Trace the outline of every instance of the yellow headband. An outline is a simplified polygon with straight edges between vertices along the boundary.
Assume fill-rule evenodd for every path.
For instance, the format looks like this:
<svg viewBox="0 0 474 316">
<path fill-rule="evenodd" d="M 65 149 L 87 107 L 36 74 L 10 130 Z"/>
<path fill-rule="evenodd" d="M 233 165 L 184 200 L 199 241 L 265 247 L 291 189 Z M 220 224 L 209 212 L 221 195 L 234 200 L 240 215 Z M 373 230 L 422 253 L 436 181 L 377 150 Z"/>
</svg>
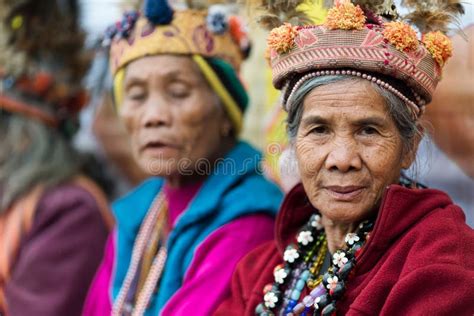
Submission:
<svg viewBox="0 0 474 316">
<path fill-rule="evenodd" d="M 239 135 L 242 129 L 243 125 L 243 115 L 237 104 L 233 98 L 224 86 L 217 75 L 214 71 L 205 60 L 202 56 L 198 55 L 193 55 L 192 57 L 195 62 L 198 66 L 211 87 L 214 90 L 221 100 L 224 106 L 235 129 L 237 135 Z"/>
</svg>

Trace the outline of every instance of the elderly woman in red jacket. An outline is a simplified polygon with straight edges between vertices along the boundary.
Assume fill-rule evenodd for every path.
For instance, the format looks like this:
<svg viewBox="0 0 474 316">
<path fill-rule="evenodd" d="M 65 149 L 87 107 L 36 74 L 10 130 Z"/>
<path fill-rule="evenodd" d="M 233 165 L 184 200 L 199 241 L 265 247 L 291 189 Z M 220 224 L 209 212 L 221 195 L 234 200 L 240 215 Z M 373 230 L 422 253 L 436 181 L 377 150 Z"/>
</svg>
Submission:
<svg viewBox="0 0 474 316">
<path fill-rule="evenodd" d="M 273 30 L 268 39 L 275 87 L 284 88 L 283 104 L 288 113 L 288 130 L 293 144 L 302 182 L 287 195 L 277 219 L 276 239 L 256 249 L 240 262 L 232 282 L 232 295 L 220 307 L 216 315 L 451 315 L 472 315 L 474 311 L 474 255 L 474 233 L 466 224 L 462 210 L 443 192 L 421 187 L 402 174 L 414 161 L 418 144 L 424 131 L 419 121 L 441 76 L 441 70 L 451 53 L 452 48 L 447 36 L 422 23 L 417 26 L 423 33 L 421 41 L 413 28 L 402 20 L 397 20 L 395 6 L 375 5 L 360 0 L 360 6 L 347 1 L 336 1 L 335 6 L 329 10 L 326 24 L 297 27 L 287 23 Z M 463 11 L 459 4 L 449 7 L 433 5 L 429 10 L 436 13 Z M 419 16 L 425 9 L 414 5 L 411 17 Z"/>
</svg>

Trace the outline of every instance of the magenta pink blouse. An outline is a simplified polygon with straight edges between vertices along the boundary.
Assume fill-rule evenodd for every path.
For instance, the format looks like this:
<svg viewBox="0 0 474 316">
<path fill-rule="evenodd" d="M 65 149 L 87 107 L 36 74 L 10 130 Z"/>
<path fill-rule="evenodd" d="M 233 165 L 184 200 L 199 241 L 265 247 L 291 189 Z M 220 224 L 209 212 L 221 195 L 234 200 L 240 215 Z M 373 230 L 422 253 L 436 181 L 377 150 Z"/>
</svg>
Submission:
<svg viewBox="0 0 474 316">
<path fill-rule="evenodd" d="M 159 315 L 166 316 L 193 315 L 210 315 L 230 293 L 230 282 L 232 274 L 237 263 L 244 255 L 260 244 L 273 238 L 274 219 L 269 216 L 257 214 L 242 217 L 223 226 L 207 237 L 197 248 L 190 266 L 184 278 L 182 287 L 174 294 Z M 109 239 L 106 246 L 104 258 L 91 287 L 84 309 L 83 315 L 90 316 L 111 315 L 111 287 L 115 246 L 115 233 Z M 169 224 L 172 228 L 198 191 L 202 183 L 198 183 L 180 188 L 171 188 L 165 185 L 164 190 L 168 203 L 169 217 Z"/>
</svg>

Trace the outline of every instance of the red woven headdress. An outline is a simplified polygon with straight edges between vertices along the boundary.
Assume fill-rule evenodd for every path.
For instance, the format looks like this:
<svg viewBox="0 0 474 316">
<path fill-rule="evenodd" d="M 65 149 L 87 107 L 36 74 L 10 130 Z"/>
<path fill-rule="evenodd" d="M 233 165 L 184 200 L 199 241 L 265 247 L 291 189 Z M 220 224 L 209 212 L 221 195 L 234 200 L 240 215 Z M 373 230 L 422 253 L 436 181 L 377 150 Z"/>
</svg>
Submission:
<svg viewBox="0 0 474 316">
<path fill-rule="evenodd" d="M 407 7 L 413 8 L 405 18 L 400 18 L 392 1 L 362 1 L 336 0 L 333 7 L 329 9 L 326 21 L 321 25 L 308 25 L 303 15 L 297 16 L 298 11 L 287 8 L 286 12 L 293 12 L 290 21 L 272 29 L 268 39 L 269 56 L 273 73 L 273 82 L 276 88 L 284 90 L 284 105 L 287 110 L 293 94 L 306 80 L 317 76 L 334 75 L 339 74 L 357 76 L 374 82 L 396 94 L 411 108 L 414 117 L 419 117 L 423 111 L 426 104 L 430 102 L 434 91 L 441 77 L 443 66 L 452 54 L 452 46 L 448 37 L 444 34 L 454 14 L 463 12 L 462 6 L 456 1 L 433 1 L 425 5 L 411 1 L 404 2 Z M 268 12 L 260 18 L 268 26 L 272 27 L 283 22 L 279 17 L 284 16 L 278 13 L 280 1 L 263 1 L 262 6 Z M 392 82 L 401 82 L 405 89 L 400 89 Z M 418 33 L 408 22 L 413 22 L 418 28 Z M 291 1 L 296 7 L 303 1 Z"/>
</svg>

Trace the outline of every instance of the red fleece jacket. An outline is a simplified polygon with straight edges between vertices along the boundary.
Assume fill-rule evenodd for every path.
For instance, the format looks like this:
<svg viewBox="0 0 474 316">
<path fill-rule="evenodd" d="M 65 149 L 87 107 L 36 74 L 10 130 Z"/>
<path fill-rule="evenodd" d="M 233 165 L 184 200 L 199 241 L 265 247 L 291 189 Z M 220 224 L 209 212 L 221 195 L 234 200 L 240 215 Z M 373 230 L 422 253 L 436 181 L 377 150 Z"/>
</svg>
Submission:
<svg viewBox="0 0 474 316">
<path fill-rule="evenodd" d="M 354 275 L 347 283 L 347 289 L 344 296 L 337 304 L 337 315 L 474 315 L 474 231 L 466 225 L 463 212 L 444 192 L 428 189 L 409 189 L 393 184 L 386 191 L 372 234 L 359 258 Z M 232 294 L 220 307 L 215 314 L 229 316 L 255 315 L 255 308 L 263 299 L 263 289 L 266 284 L 273 283 L 273 270 L 276 265 L 283 263 L 283 252 L 286 246 L 293 241 L 299 228 L 303 226 L 315 210 L 309 202 L 302 186 L 300 184 L 288 194 L 284 202 L 276 223 L 276 240 L 262 245 L 247 255 L 238 265 L 232 281 Z"/>
</svg>

